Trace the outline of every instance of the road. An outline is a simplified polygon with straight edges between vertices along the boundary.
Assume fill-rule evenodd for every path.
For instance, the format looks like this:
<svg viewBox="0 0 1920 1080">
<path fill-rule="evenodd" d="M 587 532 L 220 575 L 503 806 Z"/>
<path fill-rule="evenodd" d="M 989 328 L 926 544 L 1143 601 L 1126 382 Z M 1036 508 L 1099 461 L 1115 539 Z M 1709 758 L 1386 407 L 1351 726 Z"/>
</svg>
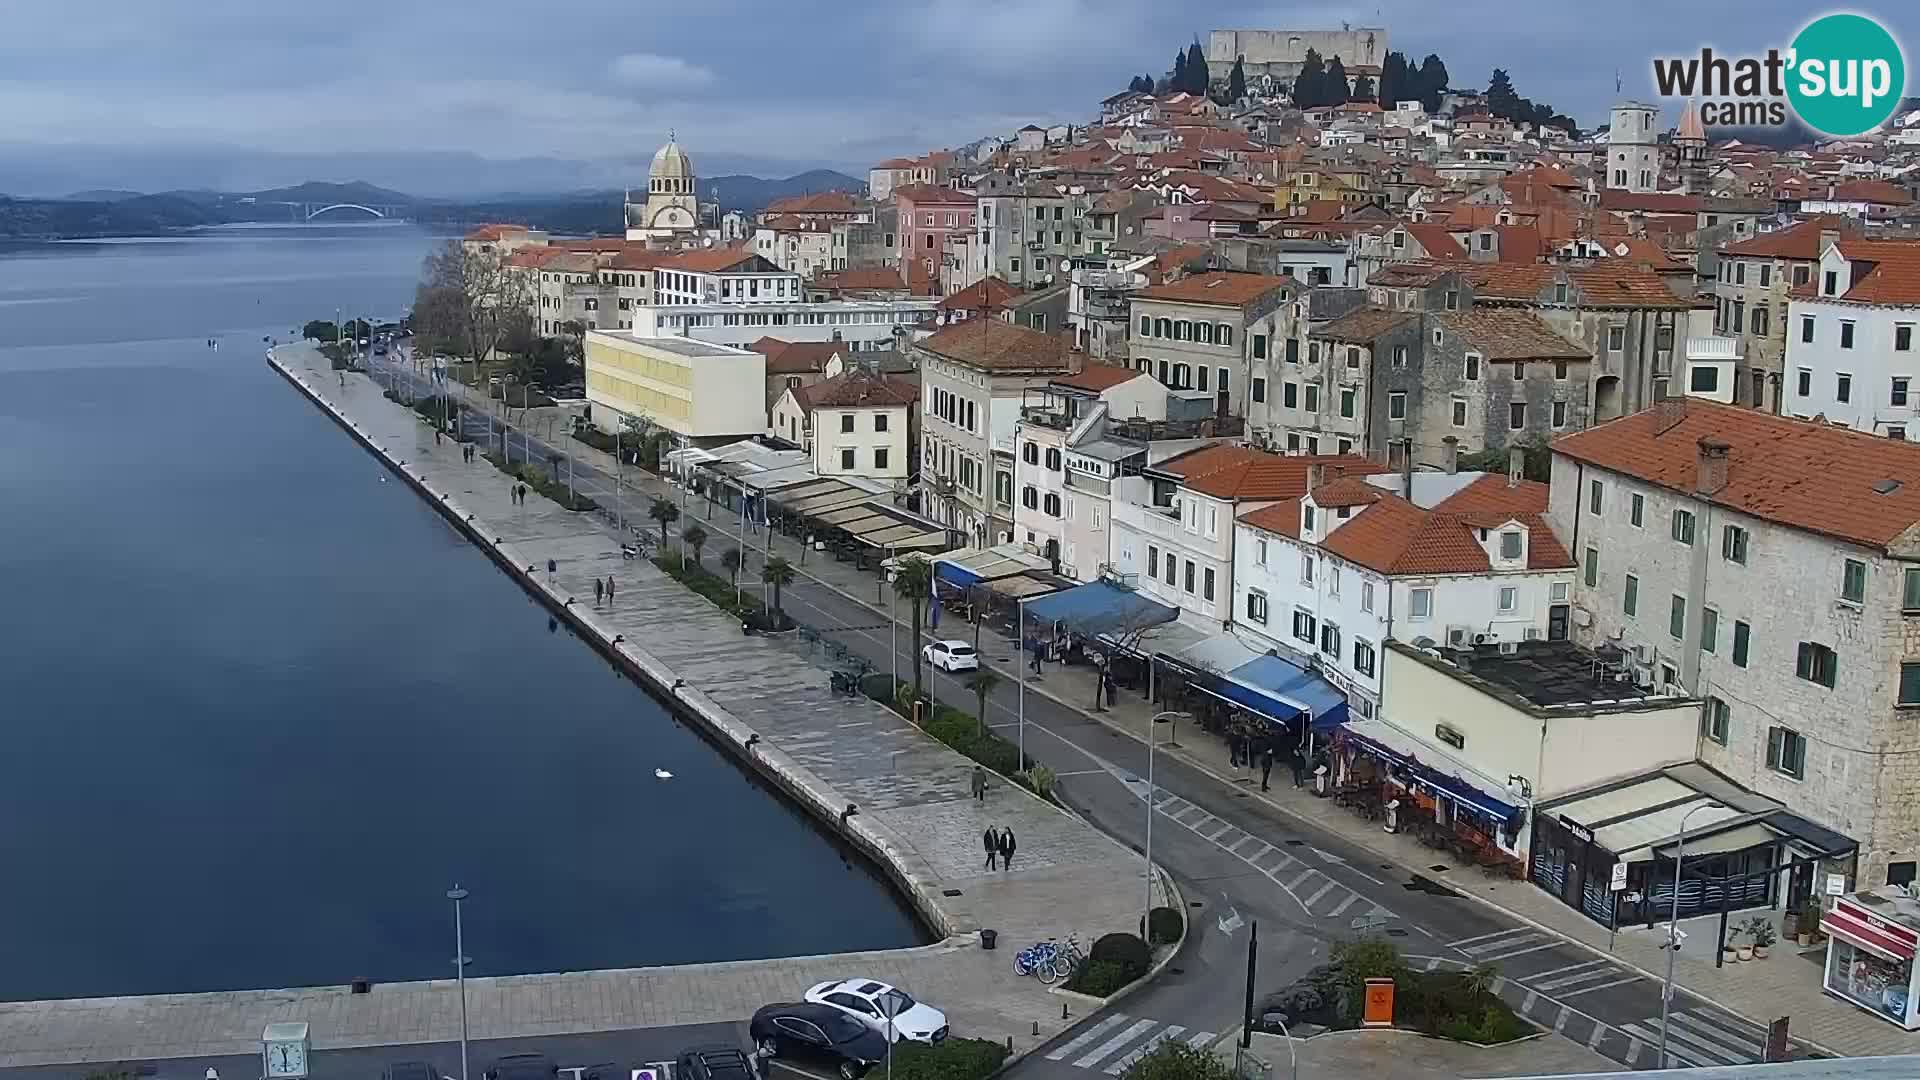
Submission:
<svg viewBox="0 0 1920 1080">
<path fill-rule="evenodd" d="M 571 1069 L 599 1068 L 600 1076 L 631 1080 L 631 1069 L 654 1066 L 663 1080 L 670 1080 L 671 1062 L 681 1051 L 698 1045 L 718 1043 L 747 1047 L 745 1022 L 650 1028 L 586 1034 L 475 1041 L 469 1043 L 469 1076 L 477 1080 L 492 1061 L 510 1054 L 542 1053 L 562 1068 L 561 1080 L 581 1080 Z M 311 1055 L 311 1080 L 377 1080 L 386 1066 L 399 1062 L 428 1062 L 444 1077 L 460 1080 L 461 1075 L 459 1043 L 453 1041 L 404 1046 L 319 1050 Z M 210 1067 L 223 1080 L 256 1080 L 261 1074 L 261 1058 L 255 1055 L 167 1059 L 151 1063 L 124 1063 L 129 1072 L 156 1080 L 206 1080 Z M 75 1080 L 111 1074 L 116 1067 L 105 1062 L 85 1065 L 0 1069 L 0 1080 Z"/>
<path fill-rule="evenodd" d="M 1082 1079 L 1090 1071 L 1111 1077 L 1156 1040 L 1214 1041 L 1240 1027 L 1248 936 L 1258 921 L 1257 997 L 1279 990 L 1325 959 L 1332 944 L 1363 934 L 1386 934 L 1412 964 L 1431 969 L 1495 964 L 1502 996 L 1531 1020 L 1632 1067 L 1655 1067 L 1662 987 L 1626 967 L 1462 896 L 1447 878 L 1470 890 L 1476 873 L 1439 864 L 1421 874 L 1391 863 L 1169 756 L 1155 754 L 1153 856 L 1179 882 L 1189 904 L 1190 941 L 1164 977 L 1107 1014 L 1095 1015 L 1016 1066 L 1020 1075 Z M 1145 845 L 1148 749 L 1144 742 L 1040 693 L 1027 692 L 1023 709 L 1010 679 L 989 700 L 989 722 L 1059 776 L 1058 794 L 1097 826 L 1138 851 Z M 797 579 L 782 594 L 786 612 L 881 670 L 910 671 L 910 627 L 890 633 L 887 608 L 871 606 L 872 589 L 843 594 L 796 564 Z M 1674 997 L 1667 1063 L 1674 1066 L 1740 1064 L 1761 1061 L 1766 1031 L 1681 990 Z M 741 541 L 732 518 L 698 518 L 714 549 L 735 542 L 750 553 L 766 543 L 763 530 Z M 930 690 L 943 702 L 972 714 L 975 698 L 954 675 L 930 671 Z M 541 462 L 573 453 L 516 431 L 507 440 L 512 459 Z M 577 490 L 612 506 L 615 484 L 597 469 L 578 461 L 572 473 Z M 382 368 L 424 395 L 431 387 L 400 360 Z M 1012 661 L 1014 644 L 983 639 L 982 650 L 992 660 Z M 628 517 L 645 514 L 631 482 L 624 484 L 623 508 Z M 1182 725 L 1170 737 L 1218 742 Z M 486 418 L 469 414 L 469 433 L 483 434 Z M 742 569 L 741 581 L 757 581 L 757 570 Z"/>
</svg>

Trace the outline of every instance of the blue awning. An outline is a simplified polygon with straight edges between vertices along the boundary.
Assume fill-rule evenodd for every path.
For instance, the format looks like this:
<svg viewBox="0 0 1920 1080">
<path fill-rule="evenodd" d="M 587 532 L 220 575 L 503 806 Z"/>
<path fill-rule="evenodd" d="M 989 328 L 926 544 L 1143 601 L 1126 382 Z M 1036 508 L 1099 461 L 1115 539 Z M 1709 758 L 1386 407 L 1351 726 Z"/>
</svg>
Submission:
<svg viewBox="0 0 1920 1080">
<path fill-rule="evenodd" d="M 1511 820 L 1521 813 L 1521 808 L 1489 794 L 1479 786 L 1444 770 L 1449 766 L 1427 764 L 1419 759 L 1410 736 L 1382 737 L 1389 729 L 1377 721 L 1358 721 L 1345 725 L 1345 737 L 1359 744 L 1370 753 L 1401 768 L 1407 780 L 1424 787 L 1435 794 L 1503 821 Z M 1374 734 L 1362 734 L 1353 728 L 1362 724 Z"/>
<path fill-rule="evenodd" d="M 1172 621 L 1177 617 L 1177 609 L 1156 602 L 1134 591 L 1122 588 L 1106 581 L 1096 581 L 1028 601 L 1024 606 L 1028 621 L 1043 623 L 1063 623 L 1069 630 L 1088 638 L 1115 631 L 1124 632 Z"/>
<path fill-rule="evenodd" d="M 1225 699 L 1278 720 L 1290 720 L 1302 712 L 1308 715 L 1315 731 L 1332 731 L 1348 718 L 1346 697 L 1323 678 L 1283 658 L 1264 654 L 1233 669 L 1223 678 L 1217 694 Z"/>
<path fill-rule="evenodd" d="M 981 576 L 955 563 L 941 559 L 936 559 L 933 564 L 934 574 L 936 581 L 947 583 L 962 589 L 970 588 L 984 580 Z"/>
</svg>

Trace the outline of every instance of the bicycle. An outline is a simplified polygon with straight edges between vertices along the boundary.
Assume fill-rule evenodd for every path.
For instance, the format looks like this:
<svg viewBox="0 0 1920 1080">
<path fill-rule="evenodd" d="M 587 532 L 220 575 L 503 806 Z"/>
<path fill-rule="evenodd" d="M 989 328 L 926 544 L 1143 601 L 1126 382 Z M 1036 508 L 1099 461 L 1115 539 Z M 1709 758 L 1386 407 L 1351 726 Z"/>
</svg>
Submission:
<svg viewBox="0 0 1920 1080">
<path fill-rule="evenodd" d="M 1019 951 L 1014 958 L 1014 970 L 1017 976 L 1040 975 L 1043 982 L 1052 982 L 1053 978 L 1048 978 L 1047 974 L 1053 970 L 1052 963 L 1057 953 L 1057 947 L 1052 941 L 1042 941 Z"/>
</svg>

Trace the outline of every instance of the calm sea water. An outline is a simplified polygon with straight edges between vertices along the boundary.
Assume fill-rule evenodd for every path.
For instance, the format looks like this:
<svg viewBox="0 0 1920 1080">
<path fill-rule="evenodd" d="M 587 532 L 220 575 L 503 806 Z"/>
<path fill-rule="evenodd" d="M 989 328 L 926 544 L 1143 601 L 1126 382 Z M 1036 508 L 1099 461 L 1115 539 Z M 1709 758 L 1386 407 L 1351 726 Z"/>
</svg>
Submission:
<svg viewBox="0 0 1920 1080">
<path fill-rule="evenodd" d="M 451 973 L 451 883 L 467 886 L 466 947 L 478 975 L 808 954 L 916 943 L 916 924 L 881 882 L 563 630 L 399 483 L 379 483 L 376 463 L 262 363 L 262 339 L 342 309 L 394 317 L 405 307 L 430 237 L 404 226 L 227 229 L 184 238 L 0 248 L 0 999 L 421 979 Z"/>
</svg>

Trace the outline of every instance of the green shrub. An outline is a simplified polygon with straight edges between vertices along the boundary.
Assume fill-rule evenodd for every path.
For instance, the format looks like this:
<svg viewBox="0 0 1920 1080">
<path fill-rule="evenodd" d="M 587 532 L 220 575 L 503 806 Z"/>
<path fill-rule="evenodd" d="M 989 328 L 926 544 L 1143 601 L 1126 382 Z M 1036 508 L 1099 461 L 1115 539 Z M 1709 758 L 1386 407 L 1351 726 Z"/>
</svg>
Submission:
<svg viewBox="0 0 1920 1080">
<path fill-rule="evenodd" d="M 1151 909 L 1148 916 L 1148 940 L 1154 944 L 1170 944 L 1180 940 L 1184 927 L 1184 915 L 1178 908 L 1162 906 Z"/>
<path fill-rule="evenodd" d="M 1130 975 L 1124 965 L 1112 960 L 1090 960 L 1079 965 L 1066 985 L 1066 989 L 1096 997 L 1108 997 L 1133 981 L 1135 976 Z"/>
<path fill-rule="evenodd" d="M 935 1045 L 904 1041 L 895 1044 L 892 1057 L 892 1074 L 895 1080 L 982 1080 L 1000 1067 L 1007 1055 L 1006 1045 L 992 1040 L 950 1037 Z"/>
<path fill-rule="evenodd" d="M 1118 964 L 1129 972 L 1128 981 L 1145 974 L 1151 964 L 1151 951 L 1147 943 L 1135 934 L 1121 932 L 1105 934 L 1095 941 L 1088 955 L 1091 962 L 1108 961 Z"/>
<path fill-rule="evenodd" d="M 1043 765 L 1032 764 L 1016 777 L 1027 787 L 1042 797 L 1051 801 L 1057 777 L 1053 770 Z"/>
<path fill-rule="evenodd" d="M 1123 1080 L 1235 1080 L 1234 1071 L 1228 1063 L 1208 1050 L 1190 1046 L 1180 1041 L 1171 1040 L 1162 1043 L 1151 1052 L 1135 1061 L 1122 1075 Z"/>
</svg>

